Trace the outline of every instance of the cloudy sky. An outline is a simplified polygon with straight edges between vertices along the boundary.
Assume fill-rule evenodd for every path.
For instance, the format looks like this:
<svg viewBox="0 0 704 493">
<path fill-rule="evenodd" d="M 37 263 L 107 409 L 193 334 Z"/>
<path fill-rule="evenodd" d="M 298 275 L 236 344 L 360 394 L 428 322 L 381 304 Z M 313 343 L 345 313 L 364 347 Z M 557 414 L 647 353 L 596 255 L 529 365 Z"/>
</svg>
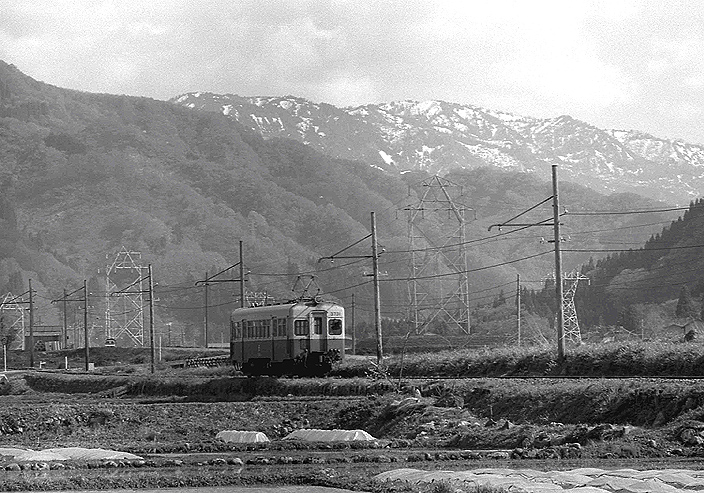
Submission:
<svg viewBox="0 0 704 493">
<path fill-rule="evenodd" d="M 455 0 L 0 0 L 0 59 L 13 64 L 32 77 L 65 88 L 167 99 L 190 90 L 245 95 L 293 95 L 341 106 L 406 99 L 438 99 L 539 117 L 567 114 L 603 128 L 639 129 L 663 137 L 704 144 L 704 1 L 698 0 Z"/>
</svg>

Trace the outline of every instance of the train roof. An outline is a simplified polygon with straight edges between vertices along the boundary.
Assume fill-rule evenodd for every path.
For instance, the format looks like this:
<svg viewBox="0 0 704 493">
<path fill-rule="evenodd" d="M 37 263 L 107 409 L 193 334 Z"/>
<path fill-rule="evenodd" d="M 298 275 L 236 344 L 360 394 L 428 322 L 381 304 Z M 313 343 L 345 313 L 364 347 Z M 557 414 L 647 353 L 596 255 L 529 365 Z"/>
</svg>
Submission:
<svg viewBox="0 0 704 493">
<path fill-rule="evenodd" d="M 286 312 L 296 306 L 305 307 L 314 309 L 317 307 L 323 308 L 331 306 L 342 306 L 335 301 L 318 299 L 313 299 L 293 300 L 284 303 L 242 308 L 237 308 L 233 310 L 233 313 L 241 313 L 245 311 L 257 313 L 258 312 L 274 312 L 278 313 L 282 312 Z"/>
</svg>

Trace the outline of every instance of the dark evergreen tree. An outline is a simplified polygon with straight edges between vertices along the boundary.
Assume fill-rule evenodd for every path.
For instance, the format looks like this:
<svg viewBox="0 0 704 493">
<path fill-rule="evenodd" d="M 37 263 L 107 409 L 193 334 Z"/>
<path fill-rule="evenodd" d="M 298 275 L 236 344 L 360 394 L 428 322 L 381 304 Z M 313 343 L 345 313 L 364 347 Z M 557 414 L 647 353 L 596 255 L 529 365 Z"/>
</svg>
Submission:
<svg viewBox="0 0 704 493">
<path fill-rule="evenodd" d="M 506 303 L 505 292 L 504 294 L 503 288 L 498 295 L 495 298 L 493 302 L 493 308 L 496 308 Z"/>
<path fill-rule="evenodd" d="M 16 296 L 26 291 L 25 283 L 23 277 L 22 272 L 18 270 L 9 275 L 6 292 L 10 292 Z"/>
<path fill-rule="evenodd" d="M 618 323 L 627 330 L 633 333 L 640 333 L 642 322 L 642 316 L 641 312 L 636 305 L 628 305 L 621 308 L 618 318 Z"/>
<path fill-rule="evenodd" d="M 287 262 L 286 271 L 288 283 L 289 283 L 291 287 L 295 284 L 297 280 L 301 270 L 297 263 L 291 260 L 291 257 L 288 257 Z"/>
<path fill-rule="evenodd" d="M 14 330 L 9 326 L 6 325 L 4 317 L 0 316 L 0 338 L 6 347 L 7 345 L 8 349 L 16 340 L 18 335 L 16 330 Z"/>
<path fill-rule="evenodd" d="M 700 314 L 700 310 L 693 298 L 688 287 L 685 284 L 681 289 L 675 312 L 675 315 L 680 318 L 697 318 Z"/>
</svg>

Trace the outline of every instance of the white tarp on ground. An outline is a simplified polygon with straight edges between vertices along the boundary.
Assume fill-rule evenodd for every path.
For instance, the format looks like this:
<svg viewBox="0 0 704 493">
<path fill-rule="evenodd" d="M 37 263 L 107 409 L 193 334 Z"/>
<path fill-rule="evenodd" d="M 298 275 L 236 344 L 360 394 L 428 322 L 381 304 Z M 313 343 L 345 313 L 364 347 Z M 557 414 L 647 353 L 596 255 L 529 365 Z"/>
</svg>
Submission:
<svg viewBox="0 0 704 493">
<path fill-rule="evenodd" d="M 337 441 L 373 441 L 377 439 L 363 430 L 343 430 L 335 429 L 331 430 L 309 429 L 300 429 L 294 431 L 285 437 L 284 440 L 298 440 L 322 442 Z"/>
<path fill-rule="evenodd" d="M 424 471 L 416 469 L 400 469 L 384 472 L 374 477 L 379 481 L 401 481 L 409 483 L 431 482 L 442 479 L 471 483 L 476 485 L 487 484 L 513 489 L 519 489 L 528 493 L 553 493 L 554 488 L 571 493 L 689 493 L 693 490 L 704 490 L 704 471 L 685 470 L 681 469 L 639 471 L 632 469 L 623 469 L 612 471 L 593 468 L 582 468 L 569 471 L 536 472 L 525 469 L 508 470 L 504 469 L 487 469 L 463 471 Z"/>
<path fill-rule="evenodd" d="M 268 438 L 263 432 L 229 430 L 225 430 L 220 432 L 216 435 L 216 439 L 220 439 L 226 442 L 241 443 L 252 443 L 269 442 Z"/>
<path fill-rule="evenodd" d="M 142 458 L 136 455 L 124 452 L 102 449 L 91 449 L 75 447 L 69 448 L 55 448 L 38 451 L 30 449 L 8 448 L 0 448 L 0 455 L 13 457 L 17 461 L 54 461 L 77 460 L 133 460 Z"/>
</svg>

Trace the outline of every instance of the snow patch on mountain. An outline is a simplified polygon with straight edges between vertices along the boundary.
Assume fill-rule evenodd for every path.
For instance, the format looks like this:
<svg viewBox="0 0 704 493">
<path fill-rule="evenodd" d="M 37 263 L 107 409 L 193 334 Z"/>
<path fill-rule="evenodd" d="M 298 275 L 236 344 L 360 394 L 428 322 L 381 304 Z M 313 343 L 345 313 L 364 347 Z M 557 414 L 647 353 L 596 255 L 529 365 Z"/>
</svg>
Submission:
<svg viewBox="0 0 704 493">
<path fill-rule="evenodd" d="M 394 161 L 392 157 L 388 154 L 382 150 L 377 151 L 386 164 L 390 165 L 394 164 Z"/>
<path fill-rule="evenodd" d="M 392 173 L 422 169 L 430 173 L 445 174 L 457 169 L 490 166 L 536 173 L 548 178 L 552 164 L 560 165 L 561 179 L 576 182 L 601 191 L 633 192 L 674 203 L 687 203 L 704 189 L 704 146 L 669 140 L 630 130 L 604 130 L 566 115 L 543 119 L 469 105 L 435 100 L 422 101 L 406 100 L 342 108 L 291 96 L 279 97 L 246 97 L 198 92 L 180 95 L 172 99 L 173 103 L 204 111 L 217 111 L 260 133 L 265 138 L 279 137 L 296 139 L 334 157 L 361 160 Z"/>
</svg>

